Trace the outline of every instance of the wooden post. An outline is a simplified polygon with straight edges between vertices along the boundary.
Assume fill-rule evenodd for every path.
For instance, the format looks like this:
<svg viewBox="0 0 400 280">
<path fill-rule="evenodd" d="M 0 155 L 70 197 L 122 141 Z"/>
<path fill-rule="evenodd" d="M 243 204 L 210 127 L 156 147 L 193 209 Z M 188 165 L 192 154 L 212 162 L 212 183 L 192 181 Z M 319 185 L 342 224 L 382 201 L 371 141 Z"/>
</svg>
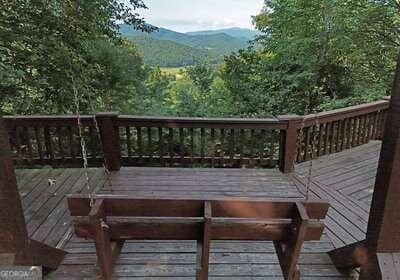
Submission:
<svg viewBox="0 0 400 280">
<path fill-rule="evenodd" d="M 5 127 L 4 119 L 0 117 L 0 209 L 0 265 L 26 265 L 24 266 L 37 265 L 53 269 L 57 267 L 63 259 L 66 252 L 56 249 L 33 240 L 29 239 L 19 193 L 16 180 L 7 131 Z"/>
<path fill-rule="evenodd" d="M 294 171 L 294 166 L 297 150 L 298 131 L 301 125 L 303 118 L 297 115 L 285 115 L 283 116 L 278 116 L 279 121 L 287 122 L 287 129 L 283 131 L 282 130 L 281 147 L 280 164 L 280 168 L 283 173 L 289 173 Z"/>
<path fill-rule="evenodd" d="M 274 241 L 274 245 L 276 250 L 285 280 L 300 280 L 300 272 L 298 268 L 298 259 L 300 255 L 301 249 L 306 236 L 309 219 L 305 208 L 303 204 L 297 202 L 294 210 L 295 214 L 293 220 L 293 231 L 291 235 L 287 241 L 283 242 L 278 241 Z"/>
<path fill-rule="evenodd" d="M 101 138 L 105 164 L 108 170 L 113 171 L 118 171 L 121 166 L 121 153 L 118 134 L 118 130 L 115 126 L 115 121 L 118 117 L 118 113 L 112 112 L 107 112 L 105 113 L 100 113 L 96 114 L 96 119 L 98 123 L 100 131 L 100 136 Z"/>
<path fill-rule="evenodd" d="M 196 280 L 208 280 L 209 270 L 209 262 L 210 246 L 211 224 L 212 211 L 211 202 L 207 201 L 204 204 L 204 221 L 203 228 L 202 239 L 197 242 L 198 247 L 197 252 L 197 261 L 196 276 Z"/>
<path fill-rule="evenodd" d="M 374 190 L 367 232 L 365 241 L 355 244 L 334 250 L 330 254 L 335 263 L 341 263 L 341 266 L 361 266 L 360 280 L 398 279 L 392 272 L 398 270 L 400 266 L 399 261 L 393 261 L 394 254 L 400 253 L 400 213 L 398 209 L 398 205 L 400 200 L 400 55 L 399 55 L 397 68 L 387 120 L 385 126 L 382 146 Z M 340 259 L 346 254 L 349 260 L 344 264 Z M 393 260 L 391 262 L 387 261 L 389 259 Z"/>
<path fill-rule="evenodd" d="M 24 217 L 16 180 L 9 142 L 8 134 L 6 132 L 4 120 L 0 116 L 0 206 L 0 263 L 11 265 L 20 265 L 24 264 L 29 265 L 33 265 L 33 258 L 29 249 L 29 240 Z"/>
</svg>

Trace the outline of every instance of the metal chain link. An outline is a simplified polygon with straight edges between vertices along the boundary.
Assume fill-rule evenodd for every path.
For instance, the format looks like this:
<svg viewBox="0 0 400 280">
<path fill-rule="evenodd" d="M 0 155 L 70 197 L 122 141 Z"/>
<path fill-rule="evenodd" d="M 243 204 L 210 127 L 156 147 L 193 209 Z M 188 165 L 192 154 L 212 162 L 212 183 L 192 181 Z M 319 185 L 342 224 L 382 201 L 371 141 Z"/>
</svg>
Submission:
<svg viewBox="0 0 400 280">
<path fill-rule="evenodd" d="M 93 113 L 93 119 L 95 126 L 95 127 L 99 142 L 102 148 L 101 150 L 104 151 L 103 146 L 100 130 L 100 129 L 95 113 L 96 111 L 93 105 L 93 98 L 89 91 L 88 90 L 89 103 L 91 107 L 91 109 Z M 108 183 L 109 187 L 112 188 L 112 183 L 110 177 L 111 173 L 109 169 L 107 167 L 105 161 L 104 155 L 103 154 L 104 161 L 102 165 L 103 167 L 103 171 L 106 177 L 106 183 Z"/>
<path fill-rule="evenodd" d="M 86 145 L 83 133 L 83 127 L 81 119 L 80 110 L 80 106 L 78 90 L 77 91 L 73 77 L 71 76 L 73 92 L 74 92 L 74 99 L 77 118 L 78 130 L 82 155 L 83 163 L 84 174 L 86 182 L 86 186 L 89 194 L 90 203 L 90 207 L 92 208 L 94 204 L 94 198 L 93 198 L 88 169 L 88 161 Z"/>
</svg>

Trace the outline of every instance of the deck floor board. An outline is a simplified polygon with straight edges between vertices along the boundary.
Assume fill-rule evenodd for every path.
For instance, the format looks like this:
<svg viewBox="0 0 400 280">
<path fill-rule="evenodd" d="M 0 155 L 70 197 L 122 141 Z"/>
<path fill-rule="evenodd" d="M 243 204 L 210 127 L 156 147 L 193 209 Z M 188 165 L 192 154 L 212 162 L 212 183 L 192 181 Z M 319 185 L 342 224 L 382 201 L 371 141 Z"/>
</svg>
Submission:
<svg viewBox="0 0 400 280">
<path fill-rule="evenodd" d="M 93 168 L 88 170 L 90 191 L 86 183 L 85 175 L 82 169 L 18 169 L 16 173 L 29 232 L 32 238 L 64 249 L 69 253 L 57 271 L 51 273 L 49 279 L 92 279 L 97 272 L 94 242 L 74 237 L 72 233 L 71 222 L 64 195 L 71 193 L 87 193 L 94 190 L 98 193 L 135 195 L 137 197 L 156 197 L 219 198 L 233 197 L 270 198 L 305 198 L 309 162 L 296 165 L 296 172 L 289 175 L 282 174 L 277 170 L 244 169 L 158 168 L 122 168 L 119 172 L 113 173 L 107 182 L 103 169 Z M 332 204 L 326 220 L 326 229 L 321 241 L 305 242 L 301 255 L 299 266 L 302 273 L 301 279 L 313 280 L 320 279 L 348 279 L 348 275 L 341 274 L 333 265 L 326 252 L 332 249 L 364 238 L 368 220 L 369 205 L 371 200 L 381 142 L 372 142 L 363 146 L 335 154 L 321 157 L 313 161 L 313 175 L 310 187 L 310 196 L 327 200 Z M 116 266 L 114 279 L 155 280 L 194 280 L 195 258 L 195 243 L 191 241 L 128 241 L 125 245 Z M 210 280 L 239 280 L 283 279 L 272 242 L 216 241 L 211 244 Z M 49 179 L 55 179 L 55 185 L 49 187 Z"/>
</svg>

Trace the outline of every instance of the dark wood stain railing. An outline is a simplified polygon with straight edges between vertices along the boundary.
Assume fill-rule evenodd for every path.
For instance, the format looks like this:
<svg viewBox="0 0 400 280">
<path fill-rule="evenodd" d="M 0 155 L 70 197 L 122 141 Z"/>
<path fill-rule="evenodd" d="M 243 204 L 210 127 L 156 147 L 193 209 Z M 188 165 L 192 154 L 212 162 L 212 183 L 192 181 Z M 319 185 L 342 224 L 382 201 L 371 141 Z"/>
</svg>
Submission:
<svg viewBox="0 0 400 280">
<path fill-rule="evenodd" d="M 272 167 L 276 166 L 279 162 L 280 132 L 286 128 L 286 124 L 276 119 L 253 120 L 233 119 L 172 118 L 152 118 L 120 116 L 116 122 L 119 132 L 119 139 L 123 164 L 128 165 L 141 166 L 146 165 L 155 166 L 194 166 L 227 167 L 253 166 Z"/>
<path fill-rule="evenodd" d="M 384 100 L 371 103 L 315 114 L 304 116 L 304 120 L 299 130 L 297 156 L 297 162 L 304 162 L 321 156 L 338 152 L 358 146 L 367 143 L 372 140 L 377 140 L 382 138 L 383 134 L 383 129 L 389 104 L 389 102 Z"/>
<path fill-rule="evenodd" d="M 89 164 L 95 167 L 105 163 L 110 170 L 117 170 L 122 166 L 217 167 L 245 167 L 268 168 L 278 167 L 285 172 L 293 171 L 294 163 L 307 161 L 320 156 L 337 152 L 366 143 L 371 140 L 381 139 L 389 101 L 384 100 L 376 102 L 307 116 L 288 115 L 270 119 L 222 119 L 145 117 L 125 116 L 114 113 L 100 113 L 93 116 L 81 116 L 82 132 L 86 145 Z M 5 118 L 15 162 L 22 166 L 48 165 L 53 166 L 81 166 L 82 158 L 77 116 L 9 116 Z"/>
</svg>

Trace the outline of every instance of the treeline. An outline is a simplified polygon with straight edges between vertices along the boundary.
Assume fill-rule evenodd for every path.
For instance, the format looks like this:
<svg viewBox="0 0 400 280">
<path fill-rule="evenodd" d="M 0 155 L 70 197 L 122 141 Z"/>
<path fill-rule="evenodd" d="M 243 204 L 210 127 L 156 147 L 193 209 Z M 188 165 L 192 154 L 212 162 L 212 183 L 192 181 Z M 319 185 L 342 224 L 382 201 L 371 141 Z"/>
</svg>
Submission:
<svg viewBox="0 0 400 280">
<path fill-rule="evenodd" d="M 119 1 L 110 0 L 77 2 L 72 0 L 54 1 L 49 6 L 47 1 L 16 0 L 5 4 L 0 13 L 0 92 L 0 109 L 3 114 L 64 113 L 75 113 L 77 104 L 82 112 L 113 111 L 130 114 L 217 117 L 264 117 L 289 113 L 303 114 L 361 103 L 377 99 L 388 94 L 392 82 L 396 52 L 399 46 L 399 6 L 396 1 L 304 0 L 267 0 L 262 12 L 254 18 L 254 23 L 263 34 L 257 40 L 257 48 L 249 48 L 226 57 L 217 65 L 199 62 L 176 76 L 164 74 L 158 67 L 146 67 L 135 44 L 118 36 L 115 19 L 123 20 L 138 29 L 151 29 L 135 12 L 135 8 L 144 7 L 144 2 L 131 0 L 132 6 L 121 5 Z"/>
<path fill-rule="evenodd" d="M 216 62 L 207 51 L 195 48 L 185 45 L 173 42 L 174 41 L 156 39 L 145 35 L 137 35 L 135 36 L 128 36 L 127 39 L 134 43 L 137 47 L 141 56 L 142 56 L 145 64 L 151 66 L 176 67 L 186 66 L 195 64 L 198 61 Z"/>
</svg>

